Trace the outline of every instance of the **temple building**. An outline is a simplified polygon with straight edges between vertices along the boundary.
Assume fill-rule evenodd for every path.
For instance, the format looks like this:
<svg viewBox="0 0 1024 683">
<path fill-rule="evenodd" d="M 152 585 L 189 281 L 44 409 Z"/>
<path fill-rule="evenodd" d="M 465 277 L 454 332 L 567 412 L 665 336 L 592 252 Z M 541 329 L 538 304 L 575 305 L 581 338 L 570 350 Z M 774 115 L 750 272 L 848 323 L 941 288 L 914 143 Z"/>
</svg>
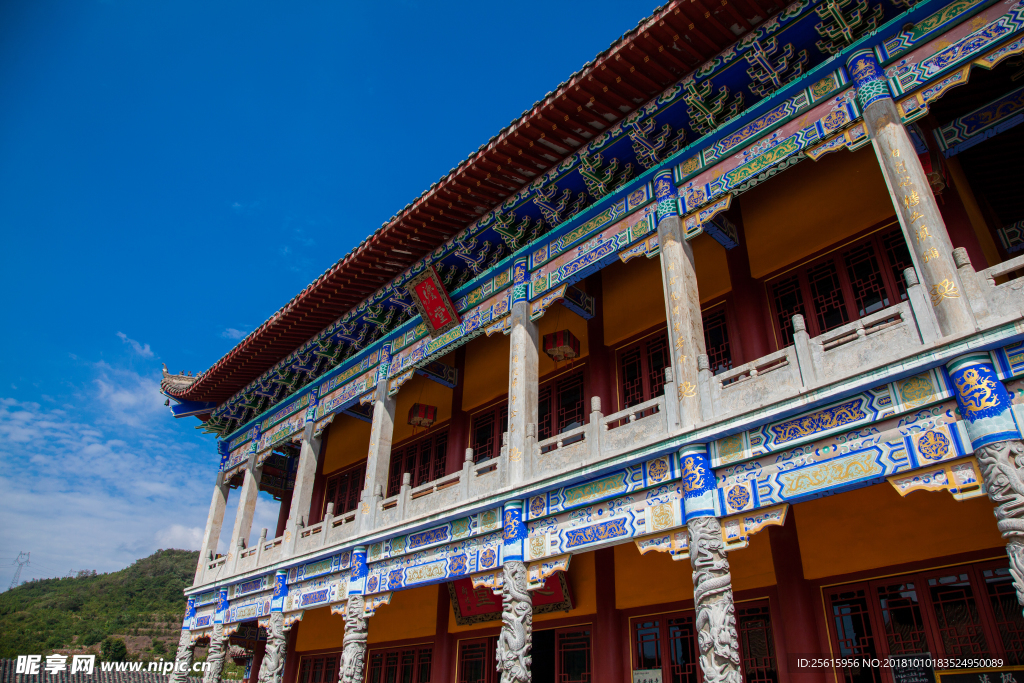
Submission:
<svg viewBox="0 0 1024 683">
<path fill-rule="evenodd" d="M 218 440 L 210 459 L 211 507 L 176 657 L 190 662 L 197 644 L 208 645 L 207 683 L 217 683 L 230 645 L 246 648 L 250 683 L 785 683 L 1024 682 L 1024 131 L 1024 0 L 673 0 L 636 26 L 370 235 L 209 369 L 196 376 L 166 374 L 162 386 L 176 417 L 197 417 Z M 259 491 L 280 502 L 276 528 L 252 528 Z M 897 667 L 862 663 L 907 655 Z"/>
</svg>

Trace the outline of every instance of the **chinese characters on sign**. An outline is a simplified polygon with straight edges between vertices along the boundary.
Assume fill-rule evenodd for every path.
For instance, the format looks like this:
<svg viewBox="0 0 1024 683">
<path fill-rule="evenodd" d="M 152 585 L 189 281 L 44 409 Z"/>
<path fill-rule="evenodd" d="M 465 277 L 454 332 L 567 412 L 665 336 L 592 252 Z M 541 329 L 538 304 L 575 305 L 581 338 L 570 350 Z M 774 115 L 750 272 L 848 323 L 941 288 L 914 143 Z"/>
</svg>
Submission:
<svg viewBox="0 0 1024 683">
<path fill-rule="evenodd" d="M 432 266 L 427 266 L 424 272 L 413 278 L 407 287 L 418 309 L 432 336 L 436 336 L 459 324 L 459 318 L 449 297 L 435 270 Z"/>
</svg>

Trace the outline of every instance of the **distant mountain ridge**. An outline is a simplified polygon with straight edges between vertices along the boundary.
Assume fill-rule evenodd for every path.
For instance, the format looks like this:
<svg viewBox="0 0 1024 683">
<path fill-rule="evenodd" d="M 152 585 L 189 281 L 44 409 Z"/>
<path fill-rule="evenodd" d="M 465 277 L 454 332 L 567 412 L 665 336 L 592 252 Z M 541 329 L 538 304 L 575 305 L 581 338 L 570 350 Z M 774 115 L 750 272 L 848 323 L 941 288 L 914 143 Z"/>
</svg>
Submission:
<svg viewBox="0 0 1024 683">
<path fill-rule="evenodd" d="M 198 551 L 160 550 L 120 571 L 96 575 L 32 581 L 0 594 L 0 658 L 12 658 L 18 655 L 47 654 L 57 650 L 99 652 L 99 645 L 108 635 L 124 639 L 131 658 L 152 659 L 173 657 L 185 606 L 184 589 L 192 584 L 198 559 Z"/>
</svg>

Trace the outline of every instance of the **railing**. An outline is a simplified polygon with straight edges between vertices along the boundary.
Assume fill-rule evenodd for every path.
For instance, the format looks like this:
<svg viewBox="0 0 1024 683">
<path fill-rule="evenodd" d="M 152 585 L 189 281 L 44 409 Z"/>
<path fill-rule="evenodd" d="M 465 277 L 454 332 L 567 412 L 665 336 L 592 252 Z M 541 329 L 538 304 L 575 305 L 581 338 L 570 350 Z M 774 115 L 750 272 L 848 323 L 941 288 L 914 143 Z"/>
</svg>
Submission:
<svg viewBox="0 0 1024 683">
<path fill-rule="evenodd" d="M 549 477 L 562 476 L 699 427 L 705 427 L 787 400 L 914 355 L 930 346 L 943 343 L 926 289 L 919 283 L 912 268 L 905 273 L 908 299 L 811 339 L 801 316 L 793 316 L 793 345 L 713 376 L 704 357 L 698 356 L 698 385 L 702 415 L 681 415 L 671 368 L 667 369 L 664 395 L 606 416 L 602 414 L 600 400 L 593 397 L 588 423 L 544 440 L 536 441 L 536 425 L 527 425 L 528 460 L 516 486 Z M 398 494 L 384 499 L 382 490 L 361 503 L 371 514 L 359 516 L 355 510 L 335 516 L 330 503 L 322 523 L 295 527 L 283 536 L 267 541 L 265 529 L 257 546 L 239 550 L 232 563 L 222 556 L 202 563 L 197 585 L 244 573 L 373 532 L 428 519 L 442 512 L 513 490 L 509 480 L 508 433 L 504 433 L 498 457 L 474 463 L 472 449 L 467 449 L 461 470 L 414 488 L 407 473 Z M 962 250 L 954 251 L 960 279 L 981 331 L 1024 316 L 1024 255 L 976 273 Z"/>
</svg>

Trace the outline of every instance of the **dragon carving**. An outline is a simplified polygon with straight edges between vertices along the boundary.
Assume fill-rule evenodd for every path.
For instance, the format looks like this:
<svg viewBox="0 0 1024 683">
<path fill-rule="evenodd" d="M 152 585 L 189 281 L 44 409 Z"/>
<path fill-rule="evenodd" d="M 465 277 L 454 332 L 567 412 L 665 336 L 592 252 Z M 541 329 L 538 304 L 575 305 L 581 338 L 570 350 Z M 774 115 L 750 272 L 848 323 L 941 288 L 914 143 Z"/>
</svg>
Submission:
<svg viewBox="0 0 1024 683">
<path fill-rule="evenodd" d="M 215 623 L 210 637 L 210 641 L 206 663 L 208 667 L 203 677 L 204 683 L 220 683 L 226 655 L 226 651 L 227 637 L 224 633 L 224 628 L 223 624 Z"/>
<path fill-rule="evenodd" d="M 532 613 L 532 597 L 527 590 L 527 570 L 523 561 L 508 561 L 503 566 L 502 604 L 502 627 L 497 644 L 497 669 L 501 674 L 501 683 L 531 683 Z"/>
<path fill-rule="evenodd" d="M 690 538 L 690 556 L 693 573 L 694 597 L 697 612 L 695 624 L 704 680 L 708 683 L 742 683 L 737 633 L 728 560 L 725 554 L 718 520 L 713 517 L 701 517 L 690 520 L 687 525 Z"/>
<path fill-rule="evenodd" d="M 367 620 L 364 613 L 364 597 L 360 595 L 355 595 L 348 598 L 345 615 L 345 631 L 343 641 L 343 648 L 338 683 L 360 683 L 363 678 L 363 671 L 367 641 Z"/>
<path fill-rule="evenodd" d="M 179 640 L 177 651 L 175 657 L 175 667 L 169 678 L 169 683 L 185 683 L 187 679 L 193 663 L 195 646 L 192 642 L 189 630 L 182 630 Z"/>
<path fill-rule="evenodd" d="M 996 506 L 994 512 L 999 530 L 1007 542 L 1006 549 L 1019 604 L 1024 605 L 1024 444 L 1019 440 L 1007 440 L 980 447 L 975 450 L 990 499 Z"/>
<path fill-rule="evenodd" d="M 280 612 L 275 612 L 270 615 L 266 628 L 267 637 L 265 653 L 258 674 L 258 683 L 280 683 L 284 671 L 286 648 L 286 631 L 284 627 L 284 615 Z"/>
</svg>

